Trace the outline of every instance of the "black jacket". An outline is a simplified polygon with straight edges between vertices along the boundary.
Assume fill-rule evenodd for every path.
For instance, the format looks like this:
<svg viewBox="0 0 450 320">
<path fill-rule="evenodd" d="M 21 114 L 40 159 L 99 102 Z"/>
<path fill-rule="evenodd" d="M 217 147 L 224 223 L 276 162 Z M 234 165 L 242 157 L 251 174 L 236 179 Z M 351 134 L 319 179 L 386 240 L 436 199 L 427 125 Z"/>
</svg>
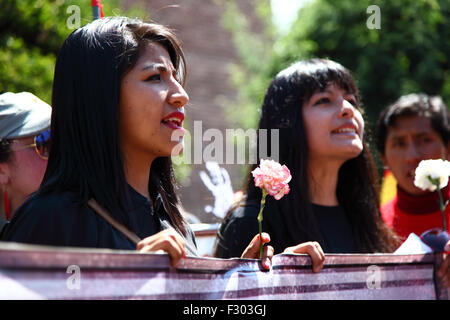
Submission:
<svg viewBox="0 0 450 320">
<path fill-rule="evenodd" d="M 16 211 L 11 221 L 5 229 L 1 237 L 1 241 L 10 241 L 23 243 L 56 246 L 102 248 L 129 250 L 136 250 L 136 245 L 102 218 L 74 193 L 68 192 L 57 192 L 41 195 L 36 193 Z M 133 216 L 135 228 L 126 226 L 139 237 L 143 239 L 158 232 L 171 227 L 170 220 L 160 195 L 156 198 L 154 211 L 150 202 L 143 196 L 129 186 L 133 206 L 129 214 Z M 187 224 L 186 246 L 188 255 L 196 256 L 197 252 L 194 234 Z"/>
</svg>

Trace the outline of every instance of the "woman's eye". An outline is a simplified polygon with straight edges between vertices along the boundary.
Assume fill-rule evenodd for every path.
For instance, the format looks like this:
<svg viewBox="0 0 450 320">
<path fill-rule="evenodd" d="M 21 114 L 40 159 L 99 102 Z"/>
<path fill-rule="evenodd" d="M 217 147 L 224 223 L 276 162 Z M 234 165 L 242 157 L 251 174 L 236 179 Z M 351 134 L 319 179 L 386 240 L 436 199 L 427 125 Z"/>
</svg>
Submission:
<svg viewBox="0 0 450 320">
<path fill-rule="evenodd" d="M 159 81 L 161 79 L 160 74 L 155 74 L 153 75 L 152 75 L 145 79 L 145 81 Z"/>
<path fill-rule="evenodd" d="M 357 104 L 356 100 L 352 99 L 350 99 L 346 100 L 352 104 L 352 105 L 356 107 L 357 105 Z"/>
<path fill-rule="evenodd" d="M 314 103 L 314 105 L 325 104 L 330 102 L 330 99 L 328 98 L 322 98 L 320 99 Z"/>
</svg>

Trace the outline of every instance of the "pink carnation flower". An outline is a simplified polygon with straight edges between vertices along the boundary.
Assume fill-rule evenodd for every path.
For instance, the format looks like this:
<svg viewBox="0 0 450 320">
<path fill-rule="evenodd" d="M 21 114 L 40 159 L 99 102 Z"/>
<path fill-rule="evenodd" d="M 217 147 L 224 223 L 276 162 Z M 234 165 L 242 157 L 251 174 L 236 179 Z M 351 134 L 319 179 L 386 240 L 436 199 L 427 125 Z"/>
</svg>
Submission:
<svg viewBox="0 0 450 320">
<path fill-rule="evenodd" d="M 284 195 L 289 193 L 290 189 L 288 184 L 292 177 L 289 170 L 285 165 L 281 165 L 277 162 L 272 160 L 261 160 L 260 166 L 253 170 L 252 173 L 254 180 L 256 186 L 266 190 L 267 193 L 272 196 L 277 200 L 281 199 Z"/>
<path fill-rule="evenodd" d="M 262 240 L 262 231 L 263 211 L 265 204 L 265 199 L 268 194 L 272 196 L 277 200 L 281 199 L 284 195 L 289 193 L 290 189 L 288 184 L 292 178 L 289 169 L 285 165 L 281 165 L 277 162 L 272 160 L 261 160 L 259 167 L 252 171 L 252 174 L 254 178 L 255 186 L 262 188 L 262 196 L 260 210 L 257 218 L 259 227 L 259 236 Z M 263 255 L 263 244 L 261 240 L 260 245 L 260 259 Z"/>
</svg>

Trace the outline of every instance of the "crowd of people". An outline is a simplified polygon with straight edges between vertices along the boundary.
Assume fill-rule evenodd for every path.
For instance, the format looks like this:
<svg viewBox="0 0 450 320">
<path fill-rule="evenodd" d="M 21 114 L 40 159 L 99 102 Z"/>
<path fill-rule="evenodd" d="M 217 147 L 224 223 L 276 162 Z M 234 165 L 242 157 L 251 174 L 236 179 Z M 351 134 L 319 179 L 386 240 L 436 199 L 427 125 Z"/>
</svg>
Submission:
<svg viewBox="0 0 450 320">
<path fill-rule="evenodd" d="M 0 174 L 5 212 L 0 228 L 0 240 L 46 245 L 138 250 L 142 252 L 164 251 L 168 253 L 174 266 L 186 255 L 197 256 L 195 236 L 183 215 L 175 189 L 171 158 L 174 150 L 181 151 L 184 113 L 190 99 L 184 87 L 186 63 L 179 39 L 172 31 L 161 25 L 123 17 L 97 19 L 74 31 L 62 45 L 56 61 L 51 107 L 29 93 L 4 93 L 0 97 Z M 418 234 L 443 225 L 435 192 L 426 192 L 414 186 L 414 170 L 422 159 L 448 159 L 450 125 L 446 107 L 442 99 L 419 93 L 404 96 L 383 111 L 377 123 L 376 144 L 383 164 L 390 169 L 398 182 L 396 198 L 380 207 L 379 182 L 374 157 L 368 147 L 370 139 L 359 91 L 350 70 L 330 59 L 310 59 L 297 62 L 277 74 L 268 88 L 262 107 L 258 129 L 279 130 L 279 161 L 291 170 L 290 192 L 280 200 L 267 197 L 262 235 L 258 233 L 257 215 L 260 207 L 261 194 L 248 173 L 246 195 L 225 217 L 218 233 L 217 258 L 262 258 L 262 267 L 269 269 L 272 256 L 279 253 L 308 254 L 311 258 L 314 272 L 320 272 L 327 253 L 392 253 L 410 233 Z M 439 271 L 445 284 L 450 285 L 450 259 L 448 255 Z M 450 197 L 448 186 L 443 190 L 445 201 Z M 263 256 L 258 255 L 260 244 L 264 244 Z M 172 140 L 174 131 L 178 132 L 179 141 Z M 258 143 L 258 148 L 271 148 Z M 450 252 L 450 240 L 445 249 Z M 445 219 L 450 220 L 449 208 Z"/>
</svg>

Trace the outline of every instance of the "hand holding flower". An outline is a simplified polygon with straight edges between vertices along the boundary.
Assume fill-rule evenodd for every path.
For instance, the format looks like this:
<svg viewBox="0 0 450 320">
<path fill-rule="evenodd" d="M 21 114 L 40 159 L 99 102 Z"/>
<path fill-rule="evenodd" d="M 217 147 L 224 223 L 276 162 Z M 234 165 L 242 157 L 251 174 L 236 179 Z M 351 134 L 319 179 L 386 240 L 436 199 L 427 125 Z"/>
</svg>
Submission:
<svg viewBox="0 0 450 320">
<path fill-rule="evenodd" d="M 270 237 L 267 233 L 263 232 L 262 235 L 258 234 L 254 237 L 241 256 L 241 258 L 245 258 L 256 259 L 261 258 L 262 262 L 262 266 L 266 269 L 270 269 L 271 262 L 274 252 L 274 248 L 270 245 L 264 246 L 264 245 L 270 242 Z M 263 245 L 264 247 L 262 257 L 260 257 L 259 250 L 261 245 Z M 262 241 L 259 240 L 262 239 Z"/>
</svg>

